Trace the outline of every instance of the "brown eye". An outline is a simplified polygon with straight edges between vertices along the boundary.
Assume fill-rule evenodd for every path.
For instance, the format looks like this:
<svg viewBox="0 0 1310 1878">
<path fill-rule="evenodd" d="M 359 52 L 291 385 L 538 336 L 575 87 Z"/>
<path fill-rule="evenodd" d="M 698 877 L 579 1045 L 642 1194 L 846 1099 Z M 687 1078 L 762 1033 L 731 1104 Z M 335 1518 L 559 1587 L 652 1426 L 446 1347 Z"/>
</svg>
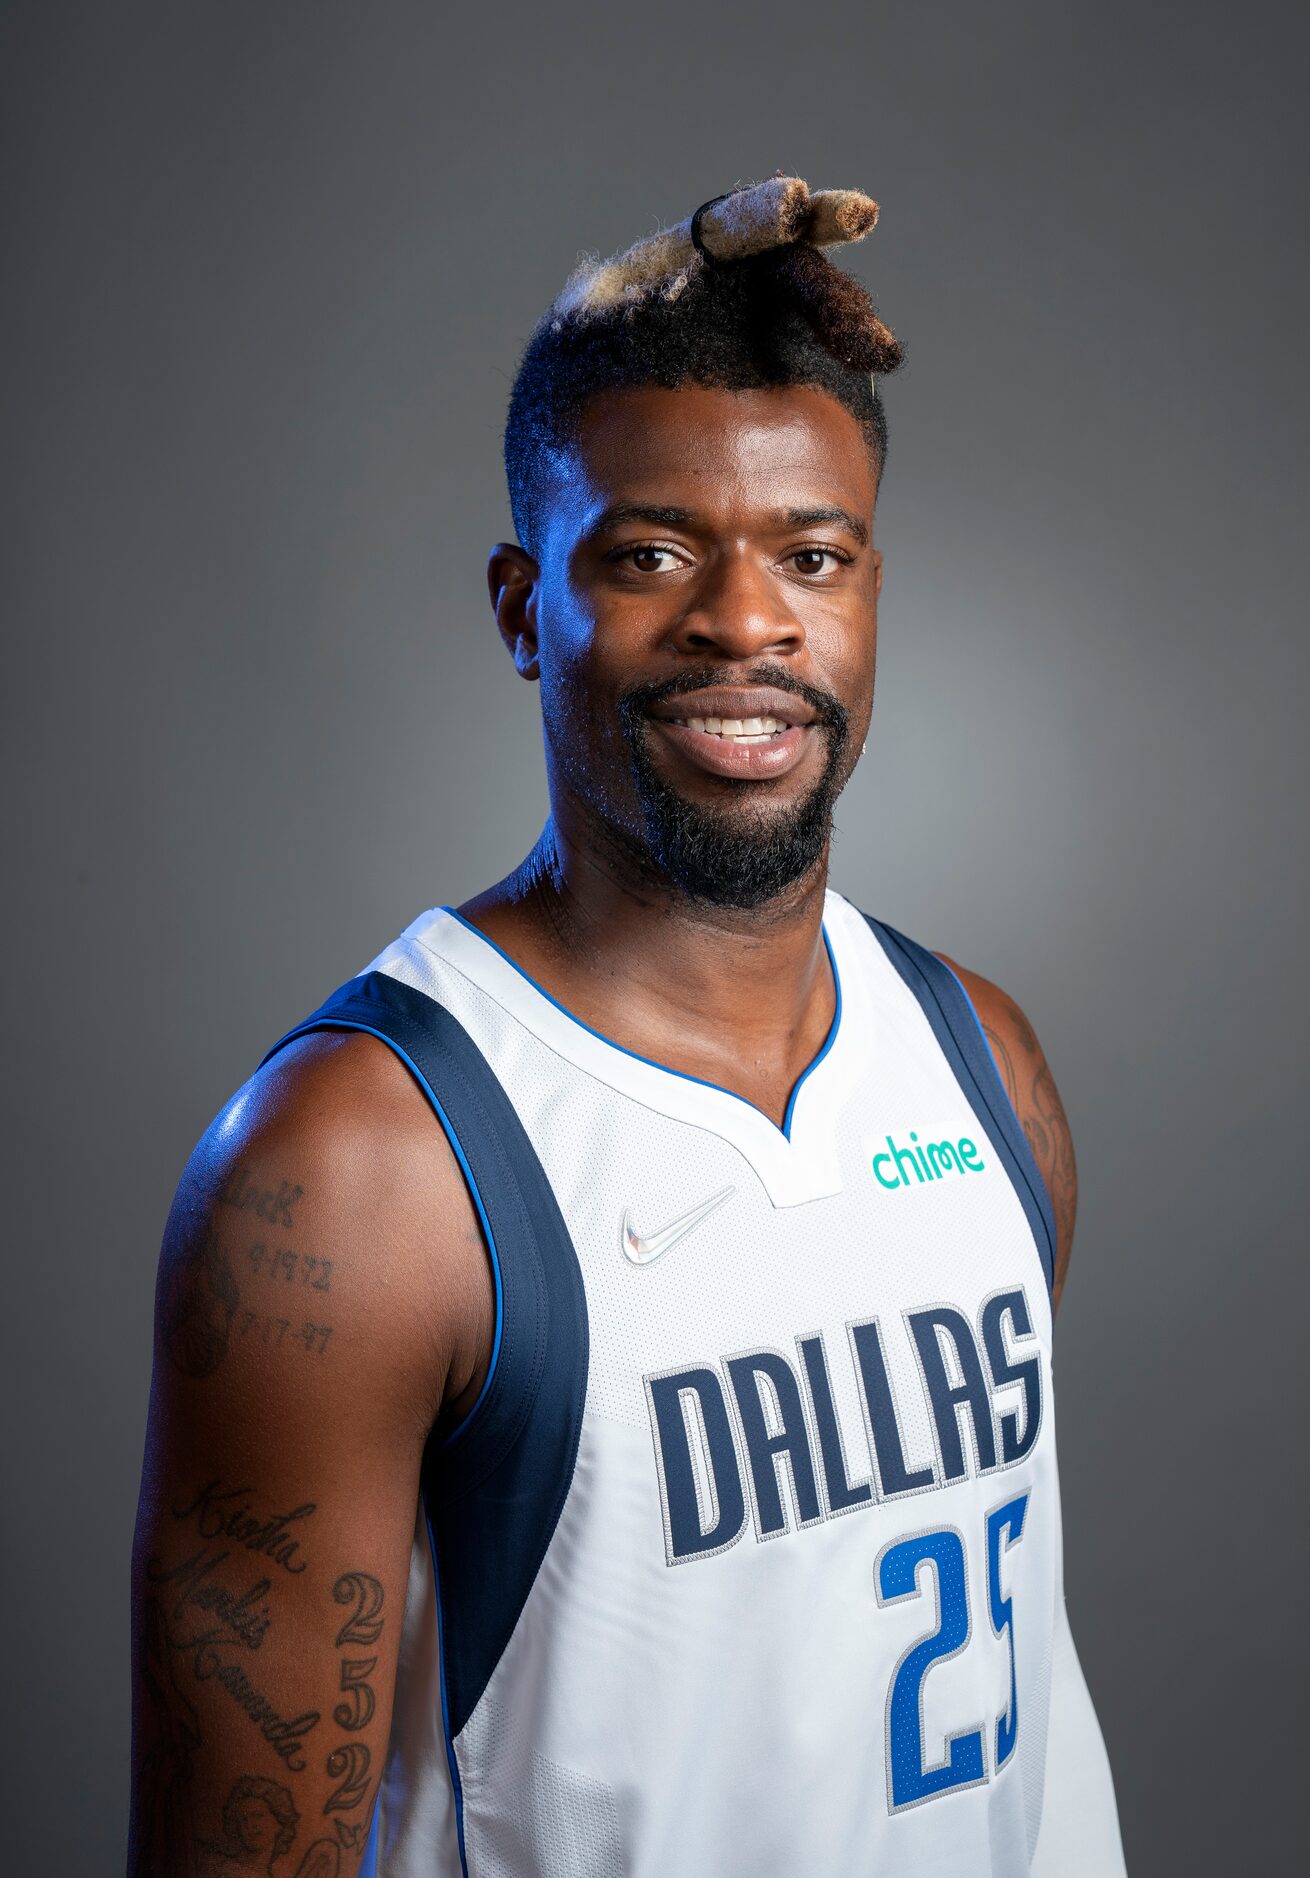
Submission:
<svg viewBox="0 0 1310 1878">
<path fill-rule="evenodd" d="M 619 551 L 617 559 L 627 562 L 639 572 L 655 574 L 667 572 L 676 561 L 673 551 L 657 544 L 638 544 Z"/>
<path fill-rule="evenodd" d="M 790 557 L 800 572 L 808 574 L 820 574 L 828 571 L 823 564 L 830 560 L 840 562 L 844 559 L 831 549 L 810 548 L 797 551 Z"/>
</svg>

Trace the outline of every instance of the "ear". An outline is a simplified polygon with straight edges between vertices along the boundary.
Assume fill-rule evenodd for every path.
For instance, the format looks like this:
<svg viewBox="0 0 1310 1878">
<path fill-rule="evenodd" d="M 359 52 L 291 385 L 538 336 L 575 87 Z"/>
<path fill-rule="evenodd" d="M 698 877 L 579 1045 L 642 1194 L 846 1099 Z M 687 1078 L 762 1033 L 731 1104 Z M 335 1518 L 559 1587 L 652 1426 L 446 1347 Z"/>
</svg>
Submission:
<svg viewBox="0 0 1310 1878">
<path fill-rule="evenodd" d="M 499 631 L 520 675 L 531 682 L 539 678 L 536 614 L 539 574 L 538 563 L 518 544 L 496 543 L 490 554 L 487 569 L 488 588 Z"/>
<path fill-rule="evenodd" d="M 880 599 L 883 585 L 883 555 L 881 550 L 875 550 L 873 556 L 875 588 L 875 599 Z"/>
</svg>

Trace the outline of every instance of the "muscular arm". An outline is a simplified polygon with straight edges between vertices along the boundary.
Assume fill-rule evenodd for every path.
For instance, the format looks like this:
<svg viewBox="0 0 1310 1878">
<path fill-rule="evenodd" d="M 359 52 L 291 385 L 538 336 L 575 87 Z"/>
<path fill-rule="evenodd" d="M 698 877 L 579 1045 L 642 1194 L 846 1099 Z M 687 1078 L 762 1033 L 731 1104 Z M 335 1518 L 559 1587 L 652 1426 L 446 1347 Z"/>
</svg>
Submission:
<svg viewBox="0 0 1310 1878">
<path fill-rule="evenodd" d="M 475 1216 L 443 1135 L 404 1067 L 371 1038 L 323 1036 L 293 1044 L 238 1095 L 200 1143 L 182 1180 L 166 1231 L 157 1291 L 155 1368 L 134 1559 L 134 1801 L 128 1870 L 136 1878 L 353 1878 L 362 1857 L 384 1757 L 424 1442 L 439 1415 L 458 1415 L 477 1393 L 490 1343 L 493 1294 Z"/>
<path fill-rule="evenodd" d="M 1071 1256 L 1077 1206 L 1077 1171 L 1071 1135 L 1059 1093 L 1038 1039 L 1019 1006 L 999 987 L 940 954 L 965 987 L 975 1007 L 1003 1081 L 1051 1197 L 1057 1232 L 1054 1303 L 1058 1307 Z"/>
</svg>

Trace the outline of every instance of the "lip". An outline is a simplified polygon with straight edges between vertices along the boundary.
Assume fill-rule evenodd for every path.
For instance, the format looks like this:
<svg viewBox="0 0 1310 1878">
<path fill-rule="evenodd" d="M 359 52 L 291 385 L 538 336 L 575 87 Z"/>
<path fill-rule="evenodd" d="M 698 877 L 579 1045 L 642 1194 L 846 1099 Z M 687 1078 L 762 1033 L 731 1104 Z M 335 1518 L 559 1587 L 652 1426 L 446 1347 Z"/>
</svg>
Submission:
<svg viewBox="0 0 1310 1878">
<path fill-rule="evenodd" d="M 663 717 L 650 717 L 655 729 L 699 770 L 707 770 L 711 776 L 732 776 L 741 781 L 768 781 L 795 768 L 809 745 L 814 730 L 806 723 L 797 723 L 769 738 L 768 744 L 732 744 L 708 731 L 695 731 L 683 723 L 670 723 Z"/>
<path fill-rule="evenodd" d="M 815 713 L 801 696 L 778 688 L 756 686 L 752 687 L 706 687 L 663 698 L 649 712 L 651 719 L 662 724 L 692 716 L 737 719 L 771 716 L 790 727 L 807 727 L 815 722 Z"/>
<path fill-rule="evenodd" d="M 711 733 L 693 729 L 686 725 L 651 716 L 650 722 L 657 732 L 696 767 L 710 774 L 738 780 L 771 780 L 785 775 L 800 763 L 814 735 L 813 724 L 793 724 L 764 743 L 754 744 L 733 743 Z"/>
<path fill-rule="evenodd" d="M 801 763 L 818 730 L 816 714 L 804 698 L 788 690 L 765 686 L 712 686 L 688 690 L 659 700 L 650 710 L 647 721 L 688 763 L 705 773 L 734 780 L 771 781 L 786 775 Z M 736 744 L 677 720 L 691 718 L 747 719 L 772 716 L 786 727 L 762 744 Z"/>
</svg>

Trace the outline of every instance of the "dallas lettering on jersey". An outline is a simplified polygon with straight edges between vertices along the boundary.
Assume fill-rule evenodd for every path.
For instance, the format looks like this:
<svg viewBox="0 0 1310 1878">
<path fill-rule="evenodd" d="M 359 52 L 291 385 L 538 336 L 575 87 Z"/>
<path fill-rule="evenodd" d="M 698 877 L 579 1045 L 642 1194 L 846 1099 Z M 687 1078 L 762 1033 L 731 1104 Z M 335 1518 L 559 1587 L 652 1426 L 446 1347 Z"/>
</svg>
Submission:
<svg viewBox="0 0 1310 1878">
<path fill-rule="evenodd" d="M 847 1324 L 847 1339 L 863 1416 L 869 1468 L 852 1479 L 834 1400 L 828 1351 L 822 1333 L 797 1338 L 797 1362 L 770 1348 L 644 1377 L 664 1515 L 667 1562 L 672 1565 L 721 1554 L 741 1536 L 749 1510 L 759 1539 L 802 1528 L 848 1512 L 1014 1466 L 1030 1452 L 1038 1437 L 1042 1413 L 1042 1372 L 1035 1341 L 1026 1293 L 1021 1286 L 991 1295 L 980 1308 L 977 1328 L 954 1306 L 935 1304 L 905 1314 L 902 1326 L 886 1332 L 876 1318 Z M 907 1457 L 902 1415 L 893 1390 L 885 1340 L 890 1333 L 908 1336 L 935 1435 L 933 1458 Z M 1001 1390 L 1015 1390 L 1004 1407 L 995 1400 Z M 782 1479 L 789 1487 L 791 1511 L 784 1502 Z"/>
</svg>

